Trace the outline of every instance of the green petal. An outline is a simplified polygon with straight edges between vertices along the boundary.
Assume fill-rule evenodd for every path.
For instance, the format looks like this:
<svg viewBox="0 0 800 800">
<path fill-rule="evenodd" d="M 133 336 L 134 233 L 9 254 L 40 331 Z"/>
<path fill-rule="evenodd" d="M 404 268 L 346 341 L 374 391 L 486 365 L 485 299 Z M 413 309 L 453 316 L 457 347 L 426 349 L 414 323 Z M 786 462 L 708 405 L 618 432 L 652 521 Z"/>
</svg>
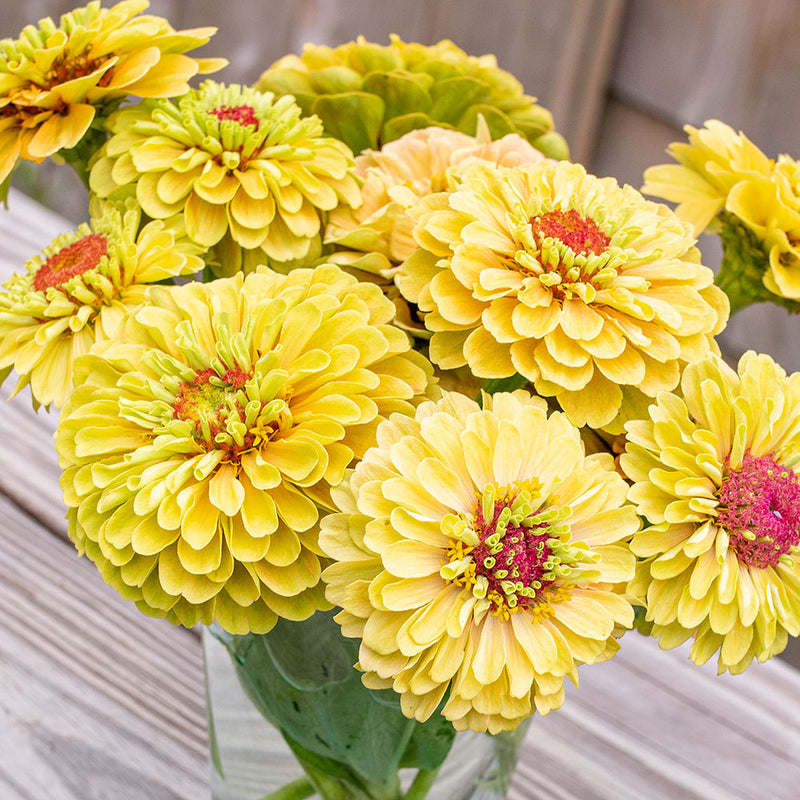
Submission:
<svg viewBox="0 0 800 800">
<path fill-rule="evenodd" d="M 346 143 L 356 155 L 366 148 L 374 149 L 378 147 L 380 132 L 384 117 L 385 105 L 382 99 L 374 95 L 361 92 L 354 92 L 346 94 L 320 96 L 314 104 L 313 110 L 321 119 L 328 134 Z"/>
</svg>

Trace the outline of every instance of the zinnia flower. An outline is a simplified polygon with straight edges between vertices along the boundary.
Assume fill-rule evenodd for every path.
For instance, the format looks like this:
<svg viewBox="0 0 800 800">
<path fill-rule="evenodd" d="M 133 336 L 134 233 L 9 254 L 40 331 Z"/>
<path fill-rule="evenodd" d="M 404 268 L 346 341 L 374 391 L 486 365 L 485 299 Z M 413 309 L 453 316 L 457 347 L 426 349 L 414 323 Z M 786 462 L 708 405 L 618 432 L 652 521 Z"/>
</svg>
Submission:
<svg viewBox="0 0 800 800">
<path fill-rule="evenodd" d="M 186 238 L 180 220 L 150 222 L 137 234 L 141 216 L 135 209 L 120 210 L 108 205 L 102 215 L 71 233 L 59 235 L 42 253 L 27 262 L 27 272 L 13 275 L 3 286 L 0 296 L 0 375 L 4 379 L 13 367 L 20 376 L 14 393 L 29 384 L 35 404 L 62 406 L 71 390 L 74 360 L 96 342 L 113 336 L 127 313 L 144 302 L 146 285 L 177 276 L 194 274 L 203 268 L 200 249 Z"/>
<path fill-rule="evenodd" d="M 504 378 L 519 373 L 533 383 L 539 395 L 554 396 L 574 424 L 621 432 L 624 419 L 642 414 L 648 397 L 677 385 L 681 364 L 718 349 L 712 337 L 726 325 L 728 306 L 723 292 L 713 285 L 713 272 L 699 263 L 699 255 L 684 224 L 665 206 L 646 201 L 633 188 L 588 175 L 580 165 L 563 162 L 545 162 L 506 169 L 477 164 L 462 173 L 457 191 L 428 197 L 412 212 L 420 219 L 413 233 L 420 247 L 402 266 L 394 279 L 405 299 L 418 304 L 430 337 L 431 360 L 446 370 L 467 364 L 477 377 Z"/>
<path fill-rule="evenodd" d="M 800 635 L 800 412 L 800 374 L 787 375 L 769 356 L 749 352 L 739 361 L 738 374 L 714 355 L 686 367 L 681 381 L 683 398 L 671 393 L 661 393 L 650 410 L 650 419 L 628 422 L 626 453 L 620 457 L 621 468 L 633 482 L 628 496 L 650 524 L 633 538 L 631 548 L 641 559 L 630 592 L 646 600 L 648 622 L 663 648 L 671 648 L 693 636 L 690 658 L 701 664 L 718 652 L 718 671 L 742 672 L 755 658 L 761 662 L 785 649 L 788 635 Z"/>
<path fill-rule="evenodd" d="M 282 276 L 267 270 L 203 284 L 150 288 L 149 304 L 127 319 L 123 337 L 98 347 L 76 363 L 77 386 L 63 410 L 56 435 L 70 535 L 80 551 L 96 563 L 105 580 L 145 613 L 188 626 L 215 621 L 231 633 L 267 632 L 279 617 L 302 620 L 326 605 L 319 579 L 323 563 L 317 541 L 320 506 L 330 507 L 329 488 L 339 483 L 348 464 L 374 443 L 377 424 L 387 414 L 410 415 L 424 392 L 432 390 L 432 367 L 410 348 L 407 336 L 389 323 L 394 309 L 377 287 L 359 283 L 331 264 Z"/>
<path fill-rule="evenodd" d="M 775 164 L 742 133 L 737 133 L 729 126 L 717 120 L 708 120 L 701 130 L 688 125 L 684 127 L 689 137 L 689 143 L 676 142 L 670 145 L 667 152 L 680 164 L 666 164 L 650 167 L 645 171 L 643 193 L 678 203 L 676 214 L 692 225 L 697 236 L 706 229 L 719 211 L 725 207 L 730 190 L 739 182 L 771 176 Z"/>
<path fill-rule="evenodd" d="M 422 197 L 433 193 L 455 189 L 461 169 L 479 160 L 505 167 L 541 161 L 545 157 L 518 134 L 509 134 L 494 142 L 485 123 L 481 117 L 476 137 L 444 128 L 432 127 L 411 131 L 378 151 L 368 150 L 356 157 L 356 173 L 362 182 L 362 203 L 354 209 L 342 205 L 330 213 L 324 241 L 338 248 L 330 260 L 389 278 L 401 263 L 419 247 L 411 235 L 416 221 L 406 212 L 417 205 Z"/>
<path fill-rule="evenodd" d="M 392 688 L 400 694 L 404 714 L 424 722 L 445 698 L 442 713 L 459 729 L 499 731 L 511 729 L 536 709 L 543 715 L 562 704 L 564 676 L 577 680 L 576 665 L 609 659 L 619 648 L 615 637 L 633 622 L 633 608 L 617 591 L 634 569 L 634 559 L 624 542 L 640 527 L 633 507 L 624 504 L 626 487 L 609 454 L 585 456 L 579 433 L 560 411 L 548 417 L 544 400 L 521 391 L 484 396 L 484 408 L 462 395 L 447 392 L 441 401 L 421 404 L 414 418 L 394 416 L 379 426 L 377 447 L 370 450 L 332 495 L 341 512 L 324 518 L 320 545 L 337 562 L 324 571 L 327 598 L 343 609 L 337 616 L 345 636 L 362 638 L 358 665 L 369 688 Z"/>
<path fill-rule="evenodd" d="M 199 72 L 212 72 L 227 64 L 224 59 L 195 59 L 182 54 L 207 42 L 217 29 L 208 27 L 176 32 L 162 17 L 139 15 L 149 4 L 146 0 L 125 0 L 106 10 L 96 1 L 63 15 L 57 27 L 51 18 L 42 19 L 37 26 L 28 25 L 17 40 L 3 39 L 0 45 L 0 183 L 10 174 L 19 158 L 38 162 L 62 150 L 75 147 L 90 128 L 98 109 L 103 113 L 126 97 L 166 97 L 185 93 L 189 88 L 187 80 Z"/>
<path fill-rule="evenodd" d="M 486 119 L 494 139 L 516 132 L 548 156 L 564 158 L 569 154 L 562 136 L 554 132 L 551 114 L 523 91 L 521 84 L 509 73 L 499 68 L 495 56 L 471 57 L 450 41 L 444 40 L 432 46 L 404 42 L 393 34 L 389 46 L 368 43 L 363 37 L 338 47 L 306 45 L 302 56 L 291 55 L 281 58 L 262 74 L 257 84 L 259 90 L 294 96 L 306 114 L 316 114 L 321 118 L 328 133 L 345 142 L 357 154 L 367 148 L 376 149 L 412 130 L 432 126 L 449 127 L 471 135 L 475 132 L 479 114 Z"/>
<path fill-rule="evenodd" d="M 90 186 L 100 197 L 118 198 L 133 193 L 147 215 L 160 220 L 182 212 L 190 238 L 208 248 L 216 245 L 262 251 L 269 259 L 279 262 L 305 258 L 320 241 L 321 214 L 344 202 L 355 206 L 361 199 L 353 169 L 353 156 L 339 140 L 322 136 L 322 123 L 315 117 L 301 118 L 301 111 L 290 96 L 278 99 L 249 88 L 208 82 L 175 101 L 145 101 L 135 107 L 122 109 L 108 121 L 113 135 L 91 169 Z"/>
</svg>

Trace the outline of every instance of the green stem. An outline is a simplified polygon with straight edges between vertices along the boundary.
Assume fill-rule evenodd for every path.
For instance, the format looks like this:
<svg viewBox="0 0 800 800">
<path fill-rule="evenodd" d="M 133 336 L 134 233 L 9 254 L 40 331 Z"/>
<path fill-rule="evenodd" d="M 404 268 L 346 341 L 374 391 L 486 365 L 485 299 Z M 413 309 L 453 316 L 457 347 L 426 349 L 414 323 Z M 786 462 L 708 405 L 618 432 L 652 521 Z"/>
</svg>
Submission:
<svg viewBox="0 0 800 800">
<path fill-rule="evenodd" d="M 427 795 L 430 789 L 433 785 L 437 776 L 439 768 L 431 770 L 419 769 L 414 779 L 408 790 L 404 796 L 403 800 L 423 800 Z"/>
<path fill-rule="evenodd" d="M 261 800 L 304 800 L 314 794 L 316 790 L 308 778 L 302 777 L 262 797 Z"/>
</svg>

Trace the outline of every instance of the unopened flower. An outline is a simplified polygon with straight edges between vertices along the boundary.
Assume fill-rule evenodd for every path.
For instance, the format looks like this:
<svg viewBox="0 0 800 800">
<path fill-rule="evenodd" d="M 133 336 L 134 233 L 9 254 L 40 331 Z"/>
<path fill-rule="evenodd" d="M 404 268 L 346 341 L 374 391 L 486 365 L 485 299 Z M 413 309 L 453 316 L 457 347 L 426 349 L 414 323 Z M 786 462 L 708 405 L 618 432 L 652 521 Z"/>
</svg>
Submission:
<svg viewBox="0 0 800 800">
<path fill-rule="evenodd" d="M 355 206 L 360 200 L 351 151 L 338 140 L 323 136 L 322 125 L 316 117 L 303 118 L 291 96 L 278 99 L 250 88 L 209 81 L 175 101 L 146 101 L 116 113 L 108 123 L 114 134 L 91 169 L 90 186 L 100 197 L 118 198 L 133 193 L 147 215 L 160 219 L 183 213 L 189 237 L 206 248 L 229 245 L 262 252 L 272 261 L 282 262 L 306 257 L 320 240 L 321 215 L 343 202 Z"/>
<path fill-rule="evenodd" d="M 8 176 L 19 158 L 38 162 L 60 151 L 75 147 L 89 129 L 99 108 L 103 114 L 126 97 L 166 97 L 185 93 L 189 88 L 187 80 L 199 72 L 211 72 L 226 65 L 223 59 L 196 59 L 183 54 L 187 51 L 206 43 L 217 29 L 209 28 L 176 31 L 161 17 L 139 14 L 150 5 L 146 0 L 124 0 L 110 8 L 101 8 L 100 2 L 91 2 L 62 16 L 57 26 L 49 17 L 25 28 L 17 40 L 3 39 L 0 43 L 0 184 Z"/>
<path fill-rule="evenodd" d="M 393 417 L 379 426 L 377 443 L 332 494 L 341 512 L 323 519 L 320 546 L 336 562 L 324 571 L 328 600 L 344 609 L 336 616 L 345 636 L 361 638 L 358 666 L 368 687 L 397 690 L 405 714 L 424 722 L 443 701 L 442 713 L 458 728 L 495 732 L 512 729 L 536 710 L 543 715 L 563 704 L 565 675 L 575 681 L 577 665 L 609 659 L 618 649 L 616 638 L 633 622 L 633 609 L 618 589 L 634 571 L 634 559 L 625 543 L 639 527 L 639 518 L 625 500 L 626 487 L 609 454 L 585 456 L 578 430 L 558 411 L 548 418 L 545 401 L 521 391 L 484 396 L 484 408 L 462 395 L 447 392 L 441 401 L 421 404 L 414 418 Z"/>
<path fill-rule="evenodd" d="M 418 306 L 431 333 L 430 354 L 434 363 L 447 370 L 467 364 L 476 376 L 490 379 L 510 377 L 517 372 L 533 383 L 539 395 L 554 396 L 574 424 L 621 432 L 624 419 L 639 415 L 647 398 L 677 385 L 682 364 L 718 349 L 712 337 L 724 327 L 729 309 L 724 293 L 713 285 L 713 272 L 699 263 L 699 254 L 684 224 L 665 206 L 646 201 L 633 188 L 588 175 L 580 165 L 563 162 L 545 162 L 506 169 L 476 164 L 461 173 L 459 186 L 453 193 L 428 196 L 413 212 L 419 220 L 413 234 L 420 248 L 404 262 L 394 280 L 404 297 Z"/>
<path fill-rule="evenodd" d="M 59 235 L 42 253 L 27 262 L 27 272 L 13 275 L 3 286 L 0 295 L 0 373 L 5 378 L 13 367 L 20 376 L 14 393 L 29 385 L 35 404 L 62 406 L 72 388 L 73 364 L 76 358 L 89 350 L 95 342 L 109 338 L 115 334 L 126 314 L 143 303 L 146 286 L 165 279 L 197 273 L 203 266 L 198 247 L 187 239 L 179 220 L 150 222 L 137 234 L 141 215 L 134 209 L 121 210 L 109 205 L 102 215 L 71 233 Z"/>
<path fill-rule="evenodd" d="M 509 73 L 499 68 L 494 55 L 470 56 L 447 39 L 431 46 L 403 42 L 394 34 L 388 47 L 368 42 L 363 37 L 338 47 L 306 45 L 302 56 L 291 55 L 281 58 L 262 74 L 257 84 L 260 90 L 295 96 L 306 114 L 316 114 L 321 118 L 328 133 L 342 140 L 357 154 L 368 148 L 376 149 L 412 130 L 432 126 L 448 127 L 471 135 L 475 133 L 478 116 L 484 116 L 494 139 L 517 132 L 547 156 L 566 158 L 567 148 L 562 136 L 554 132 L 551 114 L 523 91 L 521 84 Z"/>
<path fill-rule="evenodd" d="M 299 269 L 284 277 L 267 270 L 215 281 L 149 289 L 149 304 L 127 319 L 123 335 L 76 362 L 77 386 L 63 410 L 56 435 L 70 535 L 80 551 L 95 562 L 106 581 L 145 613 L 188 626 L 215 621 L 231 633 L 267 632 L 279 617 L 302 619 L 327 606 L 319 580 L 324 560 L 317 542 L 320 508 L 330 508 L 329 488 L 339 483 L 348 464 L 374 443 L 377 423 L 388 414 L 409 415 L 432 387 L 432 367 L 410 348 L 407 336 L 389 323 L 394 309 L 377 287 L 359 283 L 331 264 L 313 270 Z"/>
<path fill-rule="evenodd" d="M 784 650 L 788 635 L 800 635 L 800 374 L 787 375 L 770 357 L 749 352 L 740 359 L 737 373 L 713 355 L 686 367 L 681 384 L 683 398 L 671 393 L 660 393 L 648 419 L 628 422 L 626 453 L 620 457 L 621 468 L 633 483 L 628 496 L 650 524 L 633 538 L 631 548 L 641 559 L 629 591 L 645 601 L 652 634 L 668 649 L 692 637 L 691 658 L 701 664 L 717 653 L 719 671 L 743 672 L 754 658 L 761 662 Z"/>
</svg>

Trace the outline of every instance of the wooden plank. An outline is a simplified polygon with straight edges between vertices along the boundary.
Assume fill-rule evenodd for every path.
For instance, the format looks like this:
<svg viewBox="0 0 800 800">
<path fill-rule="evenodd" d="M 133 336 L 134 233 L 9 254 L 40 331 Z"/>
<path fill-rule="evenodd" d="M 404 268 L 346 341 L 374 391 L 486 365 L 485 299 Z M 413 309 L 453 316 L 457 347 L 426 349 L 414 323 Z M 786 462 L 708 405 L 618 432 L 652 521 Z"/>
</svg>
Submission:
<svg viewBox="0 0 800 800">
<path fill-rule="evenodd" d="M 795 0 L 673 0 L 668 3 L 654 3 L 647 0 L 630 0 L 612 83 L 615 95 L 680 127 L 687 122 L 698 126 L 713 116 L 743 130 L 772 157 L 782 151 L 800 155 L 800 109 L 796 101 L 796 87 L 800 79 L 800 55 L 793 32 L 800 29 L 800 4 Z"/>
<path fill-rule="evenodd" d="M 3 619 L 0 636 L 0 797 L 18 800 L 95 800 L 112 797 L 116 800 L 197 800 L 208 792 L 202 657 L 199 640 L 190 632 L 144 616 L 105 585 L 93 565 L 14 506 L 6 497 L 0 497 L 3 533 L 0 537 L 0 607 Z"/>
<path fill-rule="evenodd" d="M 624 637 L 620 653 L 608 663 L 582 668 L 580 690 L 570 686 L 564 706 L 546 717 L 532 720 L 511 797 L 544 796 L 571 800 L 590 797 L 594 800 L 639 800 L 643 798 L 673 798 L 677 800 L 794 800 L 800 774 L 800 676 L 790 667 L 777 661 L 755 666 L 741 676 L 717 676 L 710 665 L 701 668 L 687 661 L 686 650 L 660 651 L 655 641 L 631 632 Z"/>
<path fill-rule="evenodd" d="M 66 537 L 63 506 L 58 480 L 60 472 L 52 438 L 57 422 L 57 414 L 33 410 L 30 393 L 27 388 L 19 396 L 4 404 L 0 416 L 0 435 L 4 444 L 0 451 L 0 490 L 51 530 Z M 11 190 L 8 210 L 0 209 L 0 282 L 4 282 L 15 272 L 22 272 L 26 261 L 60 233 L 71 229 L 72 225 L 58 215 L 45 209 L 21 193 Z M 0 397 L 7 400 L 17 380 L 13 372 L 0 389 Z"/>
</svg>

